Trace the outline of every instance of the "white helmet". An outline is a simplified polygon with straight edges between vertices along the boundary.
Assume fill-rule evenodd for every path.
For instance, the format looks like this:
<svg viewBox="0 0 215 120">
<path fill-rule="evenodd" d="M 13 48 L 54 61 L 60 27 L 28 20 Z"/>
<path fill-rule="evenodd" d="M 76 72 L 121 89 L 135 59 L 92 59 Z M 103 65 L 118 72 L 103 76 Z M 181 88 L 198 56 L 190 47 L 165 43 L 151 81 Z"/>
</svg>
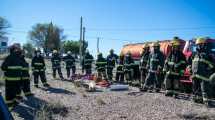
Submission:
<svg viewBox="0 0 215 120">
<path fill-rule="evenodd" d="M 67 54 L 71 54 L 71 51 L 68 51 Z"/>
</svg>

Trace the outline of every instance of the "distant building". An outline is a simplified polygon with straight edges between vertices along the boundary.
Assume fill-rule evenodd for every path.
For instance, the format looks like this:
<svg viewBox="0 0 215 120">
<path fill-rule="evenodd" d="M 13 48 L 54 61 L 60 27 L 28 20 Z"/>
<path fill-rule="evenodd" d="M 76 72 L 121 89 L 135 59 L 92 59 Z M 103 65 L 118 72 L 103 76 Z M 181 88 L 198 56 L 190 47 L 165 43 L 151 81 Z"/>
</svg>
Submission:
<svg viewBox="0 0 215 120">
<path fill-rule="evenodd" d="M 6 37 L 1 37 L 0 40 L 0 53 L 4 53 L 8 51 L 8 38 Z"/>
</svg>

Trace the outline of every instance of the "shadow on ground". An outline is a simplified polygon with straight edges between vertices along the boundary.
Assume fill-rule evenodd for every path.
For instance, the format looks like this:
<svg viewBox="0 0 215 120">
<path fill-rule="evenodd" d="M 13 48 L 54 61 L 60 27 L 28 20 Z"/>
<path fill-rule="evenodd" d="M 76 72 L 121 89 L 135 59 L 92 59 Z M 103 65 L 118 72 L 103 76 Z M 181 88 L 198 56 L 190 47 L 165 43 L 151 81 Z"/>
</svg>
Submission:
<svg viewBox="0 0 215 120">
<path fill-rule="evenodd" d="M 77 93 L 73 92 L 72 92 L 64 89 L 51 87 L 47 87 L 49 88 L 40 88 L 43 90 L 47 91 L 51 93 L 61 94 L 74 95 Z"/>
<path fill-rule="evenodd" d="M 23 104 L 21 104 L 15 107 L 13 111 L 14 112 L 18 114 L 19 116 L 20 117 L 24 119 L 25 120 L 33 120 L 35 116 L 37 111 L 43 106 L 48 104 L 47 102 L 38 98 L 34 96 L 30 96 L 32 97 L 28 97 L 26 101 L 25 99 L 23 102 Z"/>
</svg>

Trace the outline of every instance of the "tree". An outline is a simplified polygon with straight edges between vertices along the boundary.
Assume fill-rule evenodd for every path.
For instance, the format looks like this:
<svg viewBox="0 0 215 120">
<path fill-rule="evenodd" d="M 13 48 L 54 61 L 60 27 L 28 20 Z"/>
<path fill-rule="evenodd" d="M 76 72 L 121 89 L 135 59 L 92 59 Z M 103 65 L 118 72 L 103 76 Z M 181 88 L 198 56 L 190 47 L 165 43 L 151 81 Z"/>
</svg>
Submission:
<svg viewBox="0 0 215 120">
<path fill-rule="evenodd" d="M 35 50 L 32 44 L 31 43 L 27 43 L 23 45 L 23 50 L 25 50 L 26 54 L 25 52 L 26 56 L 27 57 L 31 58 L 33 55 L 34 50 Z"/>
<path fill-rule="evenodd" d="M 61 28 L 57 26 L 52 24 L 52 22 L 49 24 L 46 23 L 42 24 L 39 23 L 32 27 L 32 29 L 29 33 L 30 40 L 39 48 L 43 48 L 45 53 L 52 51 L 53 49 L 60 50 L 61 46 L 61 42 L 64 38 L 65 40 L 65 35 L 63 35 L 63 29 L 61 29 Z"/>
<path fill-rule="evenodd" d="M 63 44 L 63 48 L 65 52 L 70 51 L 74 54 L 78 55 L 79 54 L 80 42 L 79 41 L 67 40 L 69 41 L 65 41 Z M 88 43 L 86 42 L 84 42 L 84 49 L 85 51 L 88 46 Z"/>
<path fill-rule="evenodd" d="M 8 21 L 2 17 L 0 17 L 0 38 L 5 37 L 5 36 L 7 33 L 6 29 L 10 27 L 10 25 Z"/>
</svg>

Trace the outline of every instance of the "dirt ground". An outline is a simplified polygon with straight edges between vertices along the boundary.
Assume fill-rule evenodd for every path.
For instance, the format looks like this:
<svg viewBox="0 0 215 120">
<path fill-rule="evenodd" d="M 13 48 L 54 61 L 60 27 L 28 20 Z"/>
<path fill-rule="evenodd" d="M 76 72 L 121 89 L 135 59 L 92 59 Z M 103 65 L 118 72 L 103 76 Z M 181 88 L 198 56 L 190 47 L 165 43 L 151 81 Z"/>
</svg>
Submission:
<svg viewBox="0 0 215 120">
<path fill-rule="evenodd" d="M 197 120 L 195 119 L 205 120 L 209 119 L 211 120 L 215 120 L 215 108 L 208 108 L 201 104 L 197 104 L 192 102 L 189 97 L 184 96 L 186 95 L 181 95 L 181 99 L 176 99 L 168 97 L 165 97 L 163 93 L 141 93 L 138 89 L 134 87 L 130 87 L 128 91 L 113 91 L 105 90 L 101 92 L 87 92 L 82 88 L 75 86 L 72 82 L 67 80 L 63 81 L 59 79 L 52 79 L 51 72 L 51 67 L 48 63 L 47 70 L 47 75 L 48 83 L 52 86 L 49 88 L 45 88 L 40 85 L 40 88 L 34 88 L 32 85 L 32 92 L 36 95 L 33 97 L 25 98 L 23 102 L 18 105 L 12 112 L 13 115 L 16 120 L 33 120 L 31 119 L 40 120 L 47 120 L 51 119 L 58 120 L 161 120 L 165 119 L 170 120 L 182 120 L 186 119 L 191 120 Z M 64 76 L 66 76 L 65 70 L 63 70 Z"/>
</svg>

